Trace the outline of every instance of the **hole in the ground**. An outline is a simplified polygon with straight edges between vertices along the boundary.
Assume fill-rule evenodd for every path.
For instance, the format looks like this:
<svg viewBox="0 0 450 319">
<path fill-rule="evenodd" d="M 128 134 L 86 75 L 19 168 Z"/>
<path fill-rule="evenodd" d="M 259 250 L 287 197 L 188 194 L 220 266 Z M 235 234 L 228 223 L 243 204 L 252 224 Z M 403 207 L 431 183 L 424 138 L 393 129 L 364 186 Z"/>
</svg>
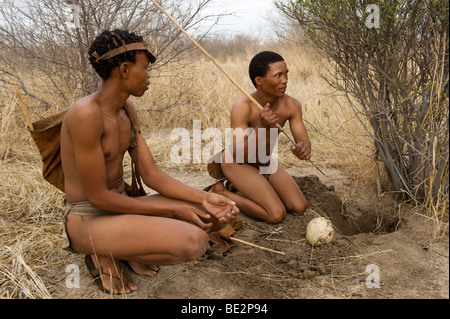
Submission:
<svg viewBox="0 0 450 319">
<path fill-rule="evenodd" d="M 336 195 L 334 187 L 324 185 L 317 176 L 294 177 L 294 179 L 301 189 L 307 200 L 310 208 L 322 215 L 327 215 L 337 230 L 344 235 L 353 235 L 361 233 L 376 232 L 391 232 L 395 231 L 399 220 L 395 210 L 395 204 L 391 201 L 384 203 L 379 200 L 371 198 L 370 194 L 363 194 L 351 201 L 343 203 L 340 198 Z"/>
</svg>

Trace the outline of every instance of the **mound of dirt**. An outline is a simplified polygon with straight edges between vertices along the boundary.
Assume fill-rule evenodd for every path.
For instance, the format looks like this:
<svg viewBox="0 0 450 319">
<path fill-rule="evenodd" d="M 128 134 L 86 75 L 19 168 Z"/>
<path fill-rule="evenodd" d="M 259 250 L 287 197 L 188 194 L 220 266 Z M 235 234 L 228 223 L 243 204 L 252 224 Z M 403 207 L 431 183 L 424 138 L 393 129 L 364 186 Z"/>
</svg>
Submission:
<svg viewBox="0 0 450 319">
<path fill-rule="evenodd" d="M 360 194 L 355 200 L 344 203 L 341 200 L 336 194 L 333 186 L 327 186 L 320 182 L 318 176 L 305 176 L 303 177 L 293 177 L 296 182 L 302 190 L 309 204 L 310 209 L 324 217 L 328 217 L 338 231 L 344 235 L 352 235 L 377 231 L 393 231 L 398 222 L 393 205 L 387 205 L 381 201 L 375 204 L 364 196 L 364 194 Z M 385 218 L 381 219 L 380 216 L 382 210 Z"/>
</svg>

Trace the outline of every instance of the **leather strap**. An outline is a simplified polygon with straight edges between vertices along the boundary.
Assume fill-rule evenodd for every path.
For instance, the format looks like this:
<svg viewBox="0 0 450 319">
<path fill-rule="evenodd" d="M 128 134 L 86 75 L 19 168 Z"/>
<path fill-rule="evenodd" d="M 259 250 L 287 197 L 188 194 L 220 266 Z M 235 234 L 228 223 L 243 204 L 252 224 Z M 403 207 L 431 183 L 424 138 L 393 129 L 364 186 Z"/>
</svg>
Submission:
<svg viewBox="0 0 450 319">
<path fill-rule="evenodd" d="M 134 120 L 130 114 L 126 104 L 123 107 L 128 118 L 129 118 L 131 125 L 131 140 L 130 147 L 128 151 L 132 160 L 131 162 L 132 178 L 131 190 L 127 191 L 128 195 L 133 197 L 140 196 L 145 196 L 146 194 L 142 182 L 139 170 L 138 161 L 138 146 L 136 136 L 137 133 L 140 133 L 140 131 L 137 131 Z"/>
</svg>

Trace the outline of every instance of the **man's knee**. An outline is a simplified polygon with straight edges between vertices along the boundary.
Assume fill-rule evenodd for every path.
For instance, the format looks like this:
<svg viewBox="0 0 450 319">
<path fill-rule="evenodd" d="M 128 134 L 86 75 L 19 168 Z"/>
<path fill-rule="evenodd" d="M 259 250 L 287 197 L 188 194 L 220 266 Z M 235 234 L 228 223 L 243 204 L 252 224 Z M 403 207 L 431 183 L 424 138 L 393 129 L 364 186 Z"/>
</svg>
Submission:
<svg viewBox="0 0 450 319">
<path fill-rule="evenodd" d="M 286 217 L 286 210 L 284 206 L 282 207 L 278 207 L 269 209 L 265 212 L 267 212 L 267 218 L 266 222 L 273 224 L 276 224 L 282 222 Z"/>
<path fill-rule="evenodd" d="M 308 208 L 308 203 L 305 201 L 304 201 L 296 203 L 291 209 L 288 210 L 294 214 L 304 214 Z"/>
<path fill-rule="evenodd" d="M 197 259 L 203 255 L 208 247 L 209 237 L 207 233 L 201 229 L 196 227 L 188 233 L 183 243 L 180 243 L 181 248 L 178 254 L 180 258 L 185 262 L 192 261 Z"/>
</svg>

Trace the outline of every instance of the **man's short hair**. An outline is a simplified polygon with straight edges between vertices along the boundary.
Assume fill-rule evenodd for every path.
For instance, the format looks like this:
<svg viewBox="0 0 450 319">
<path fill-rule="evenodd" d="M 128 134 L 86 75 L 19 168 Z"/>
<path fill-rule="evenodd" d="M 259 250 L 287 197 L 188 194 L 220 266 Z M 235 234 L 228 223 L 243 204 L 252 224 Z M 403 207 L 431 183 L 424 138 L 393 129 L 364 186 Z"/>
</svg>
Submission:
<svg viewBox="0 0 450 319">
<path fill-rule="evenodd" d="M 152 63 L 155 61 L 155 57 L 147 50 L 139 50 L 127 51 L 107 59 L 98 60 L 96 57 L 101 56 L 108 52 L 128 44 L 135 43 L 144 42 L 142 37 L 128 31 L 116 29 L 112 31 L 107 30 L 98 35 L 92 43 L 88 53 L 90 62 L 96 72 L 103 80 L 107 80 L 110 76 L 113 69 L 124 62 L 129 62 L 136 63 L 136 55 L 140 52 L 144 52 Z"/>
<path fill-rule="evenodd" d="M 283 57 L 278 54 L 274 52 L 268 51 L 264 51 L 255 55 L 251 61 L 249 67 L 249 75 L 252 82 L 255 87 L 257 87 L 255 79 L 257 76 L 263 77 L 268 73 L 266 72 L 270 69 L 270 65 L 277 62 L 284 61 Z"/>
</svg>

